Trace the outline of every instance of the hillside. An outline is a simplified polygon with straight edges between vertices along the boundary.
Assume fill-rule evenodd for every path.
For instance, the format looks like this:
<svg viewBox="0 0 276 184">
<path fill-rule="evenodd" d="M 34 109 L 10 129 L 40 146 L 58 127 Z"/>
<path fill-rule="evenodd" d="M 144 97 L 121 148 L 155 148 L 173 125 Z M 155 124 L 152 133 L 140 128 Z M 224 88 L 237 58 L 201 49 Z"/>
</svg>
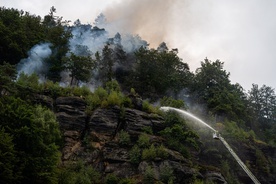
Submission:
<svg viewBox="0 0 276 184">
<path fill-rule="evenodd" d="M 106 21 L 103 13 L 96 18 L 98 25 L 83 24 L 78 20 L 72 25 L 55 15 L 55 8 L 51 6 L 50 13 L 42 18 L 23 11 L 1 7 L 0 14 L 0 41 L 0 183 L 146 183 L 250 183 L 251 180 L 234 159 L 222 142 L 212 137 L 213 130 L 218 130 L 221 135 L 261 183 L 274 183 L 276 175 L 276 108 L 276 96 L 273 88 L 265 85 L 261 86 L 252 83 L 252 89 L 247 92 L 238 84 L 232 84 L 229 78 L 230 73 L 223 69 L 224 63 L 219 60 L 212 61 L 205 57 L 200 66 L 195 72 L 190 71 L 189 65 L 178 56 L 178 49 L 169 49 L 164 41 L 156 48 L 149 48 L 149 44 L 138 35 L 120 34 L 110 35 L 99 21 Z M 159 107 L 166 106 L 189 111 L 205 121 L 212 129 L 173 111 L 164 112 Z"/>
</svg>

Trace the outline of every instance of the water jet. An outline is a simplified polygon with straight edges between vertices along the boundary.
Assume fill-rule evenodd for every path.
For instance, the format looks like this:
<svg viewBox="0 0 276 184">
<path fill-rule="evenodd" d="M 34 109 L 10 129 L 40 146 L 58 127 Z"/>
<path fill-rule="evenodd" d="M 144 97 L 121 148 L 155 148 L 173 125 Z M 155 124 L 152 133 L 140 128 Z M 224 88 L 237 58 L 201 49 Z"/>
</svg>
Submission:
<svg viewBox="0 0 276 184">
<path fill-rule="evenodd" d="M 218 131 L 213 128 L 202 120 L 197 117 L 194 115 L 184 110 L 176 108 L 170 107 L 160 107 L 160 110 L 167 112 L 167 111 L 171 111 L 171 110 L 176 112 L 191 119 L 203 124 L 204 125 L 210 129 L 214 131 L 213 134 L 213 138 L 215 139 L 219 139 L 224 145 L 228 150 L 230 153 L 241 167 L 245 172 L 251 179 L 255 184 L 260 184 L 260 183 L 256 177 L 253 174 L 242 161 L 230 146 L 225 140 L 218 132 Z"/>
</svg>

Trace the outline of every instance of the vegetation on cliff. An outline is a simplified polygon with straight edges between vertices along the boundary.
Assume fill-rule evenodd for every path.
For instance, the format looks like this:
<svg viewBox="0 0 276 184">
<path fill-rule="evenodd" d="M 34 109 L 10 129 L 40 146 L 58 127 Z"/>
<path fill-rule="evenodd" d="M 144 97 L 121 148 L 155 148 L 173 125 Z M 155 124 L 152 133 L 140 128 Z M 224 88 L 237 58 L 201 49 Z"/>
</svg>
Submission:
<svg viewBox="0 0 276 184">
<path fill-rule="evenodd" d="M 190 71 L 188 64 L 178 57 L 177 49 L 168 49 L 165 43 L 161 43 L 157 49 L 150 49 L 147 43 L 138 36 L 127 36 L 125 41 L 119 33 L 108 39 L 105 29 L 90 25 L 84 25 L 77 21 L 71 26 L 61 18 L 54 15 L 56 10 L 52 7 L 49 14 L 42 18 L 23 11 L 1 7 L 0 12 L 0 65 L 0 181 L 4 183 L 134 183 L 141 182 L 145 183 L 218 182 L 225 178 L 229 184 L 248 181 L 226 151 L 220 150 L 219 144 L 208 138 L 209 134 L 172 112 L 164 113 L 159 110 L 158 106 L 169 106 L 178 108 L 189 109 L 205 119 L 220 132 L 239 152 L 247 165 L 263 183 L 271 183 L 275 180 L 276 112 L 276 96 L 273 88 L 265 85 L 261 87 L 255 84 L 247 94 L 239 84 L 231 84 L 228 72 L 223 69 L 223 62 L 218 60 L 214 61 L 205 58 L 200 67 L 194 73 Z M 97 39 L 105 39 L 96 52 L 84 44 L 85 34 L 96 43 Z M 33 61 L 36 67 L 27 64 Z M 211 177 L 208 172 L 216 172 Z M 218 176 L 220 170 L 223 176 Z M 132 45 L 131 49 L 125 45 Z"/>
</svg>

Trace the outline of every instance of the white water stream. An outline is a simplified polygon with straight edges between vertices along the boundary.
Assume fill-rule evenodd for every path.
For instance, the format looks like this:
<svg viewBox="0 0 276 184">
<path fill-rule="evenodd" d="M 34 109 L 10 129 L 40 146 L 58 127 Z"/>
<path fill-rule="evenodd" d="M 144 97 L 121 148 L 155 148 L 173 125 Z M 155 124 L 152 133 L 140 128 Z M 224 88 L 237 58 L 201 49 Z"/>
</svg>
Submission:
<svg viewBox="0 0 276 184">
<path fill-rule="evenodd" d="M 238 156 L 233 150 L 230 146 L 225 140 L 224 138 L 219 135 L 218 136 L 218 137 L 231 154 L 237 162 L 246 173 L 251 179 L 255 184 L 260 184 L 260 183 L 256 177 L 253 174 L 241 160 Z M 201 123 L 209 128 L 214 131 L 215 134 L 217 134 L 217 131 L 209 125 L 194 115 L 184 110 L 179 109 L 171 107 L 161 107 L 160 109 L 166 112 L 172 110 L 177 112 L 182 115 Z"/>
</svg>

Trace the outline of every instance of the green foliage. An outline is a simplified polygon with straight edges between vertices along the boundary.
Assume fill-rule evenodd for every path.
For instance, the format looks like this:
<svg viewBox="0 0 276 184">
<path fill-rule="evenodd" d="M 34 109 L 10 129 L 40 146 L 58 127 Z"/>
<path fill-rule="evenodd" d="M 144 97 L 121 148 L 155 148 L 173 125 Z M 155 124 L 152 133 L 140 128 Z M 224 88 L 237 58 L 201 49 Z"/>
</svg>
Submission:
<svg viewBox="0 0 276 184">
<path fill-rule="evenodd" d="M 147 134 L 153 135 L 153 131 L 151 126 L 146 126 L 142 128 L 142 131 Z"/>
<path fill-rule="evenodd" d="M 74 96 L 86 97 L 90 95 L 91 94 L 93 94 L 89 91 L 91 90 L 86 86 L 81 86 L 83 87 L 74 87 L 72 88 L 72 92 Z"/>
<path fill-rule="evenodd" d="M 25 73 L 20 73 L 19 78 L 17 80 L 17 84 L 22 86 L 22 87 L 30 89 L 28 88 L 30 88 L 34 91 L 38 92 L 42 90 L 42 86 L 39 82 L 39 77 L 34 73 L 30 75 L 24 74 Z"/>
<path fill-rule="evenodd" d="M 157 114 L 158 112 L 158 111 L 157 107 L 155 107 L 152 105 L 147 101 L 143 101 L 142 108 L 142 110 L 146 112 L 151 113 Z"/>
<path fill-rule="evenodd" d="M 197 149 L 198 149 L 199 143 L 198 139 L 198 135 L 187 127 L 185 122 L 179 115 L 174 112 L 167 112 L 165 116 L 165 123 L 167 126 L 165 129 L 160 132 L 161 136 L 162 136 L 167 139 L 167 144 L 169 148 L 177 150 L 181 152 L 184 156 L 189 157 L 189 153 L 187 148 L 190 147 Z"/>
<path fill-rule="evenodd" d="M 131 143 L 130 136 L 126 131 L 121 130 L 118 134 L 119 142 L 119 144 L 123 146 L 127 146 Z"/>
<path fill-rule="evenodd" d="M 48 93 L 51 97 L 56 98 L 60 96 L 67 96 L 64 88 L 60 87 L 58 83 L 55 83 L 52 81 L 47 80 L 45 84 L 44 82 L 44 91 L 47 92 L 48 92 Z"/>
<path fill-rule="evenodd" d="M 108 93 L 110 93 L 114 91 L 118 93 L 121 92 L 121 91 L 118 81 L 114 80 L 112 80 L 105 83 L 105 89 L 106 89 Z"/>
<path fill-rule="evenodd" d="M 161 99 L 160 106 L 166 106 L 178 108 L 184 108 L 186 107 L 184 101 L 182 100 L 176 100 L 171 97 L 164 97 Z"/>
<path fill-rule="evenodd" d="M 15 168 L 17 160 L 12 136 L 5 132 L 5 129 L 0 127 L 0 151 L 0 178 L 1 182 L 6 183 L 14 183 L 16 180 L 18 176 L 19 175 L 15 172 L 16 170 Z"/>
<path fill-rule="evenodd" d="M 270 174 L 270 169 L 269 165 L 270 165 L 265 155 L 260 149 L 256 149 L 256 154 L 255 152 L 256 158 L 256 166 L 261 169 L 261 170 L 267 174 Z"/>
<path fill-rule="evenodd" d="M 121 105 L 121 101 L 122 97 L 120 96 L 121 94 L 115 91 L 113 91 L 108 95 L 107 100 L 107 102 L 109 106 L 113 106 L 117 105 L 119 106 Z"/>
<path fill-rule="evenodd" d="M 164 159 L 166 159 L 168 157 L 168 153 L 164 145 L 163 144 L 161 145 L 157 147 L 156 146 L 156 151 L 157 157 Z"/>
<path fill-rule="evenodd" d="M 138 182 L 134 180 L 136 179 L 124 178 L 122 179 L 120 179 L 119 184 L 135 184 Z"/>
<path fill-rule="evenodd" d="M 87 82 L 91 79 L 92 75 L 92 70 L 95 66 L 95 61 L 89 55 L 87 56 L 78 56 L 73 53 L 71 53 L 70 56 L 66 57 L 63 58 L 64 68 L 70 72 L 71 82 L 71 84 L 72 86 L 75 80 L 75 84 L 79 85 L 79 82 Z"/>
<path fill-rule="evenodd" d="M 108 95 L 107 91 L 103 88 L 101 87 L 100 87 L 96 89 L 94 93 L 94 94 L 98 96 L 101 101 L 106 99 Z"/>
<path fill-rule="evenodd" d="M 225 128 L 223 134 L 226 136 L 231 137 L 237 139 L 241 141 L 245 141 L 245 140 L 250 138 L 254 140 L 255 134 L 253 130 L 251 130 L 248 132 L 247 132 L 243 129 L 238 126 L 236 122 L 230 121 L 226 121 L 225 123 L 224 121 Z"/>
<path fill-rule="evenodd" d="M 11 65 L 8 63 L 4 62 L 3 65 L 0 65 L 0 97 L 8 92 L 13 92 L 15 89 L 13 81 L 16 79 L 16 75 L 17 73 L 15 67 L 16 66 Z"/>
<path fill-rule="evenodd" d="M 141 159 L 141 151 L 138 145 L 134 145 L 130 151 L 129 153 L 130 155 L 130 162 L 134 164 L 139 164 Z"/>
<path fill-rule="evenodd" d="M 153 144 L 149 147 L 151 148 L 147 148 L 143 150 L 142 155 L 142 160 L 153 160 L 157 157 L 156 150 L 155 146 Z"/>
<path fill-rule="evenodd" d="M 163 145 L 156 147 L 152 144 L 149 148 L 145 148 L 142 152 L 142 160 L 149 160 L 147 161 L 153 160 L 157 158 L 161 158 L 164 159 L 168 157 L 168 153 L 166 151 L 165 147 Z"/>
<path fill-rule="evenodd" d="M 208 109 L 213 113 L 221 116 L 225 116 L 231 120 L 235 120 L 239 119 L 238 117 L 245 119 L 248 117 L 246 112 L 246 96 L 243 91 L 242 87 L 239 84 L 233 85 L 230 83 L 229 76 L 230 74 L 223 69 L 224 63 L 218 60 L 214 62 L 211 61 L 206 58 L 203 63 L 201 61 L 201 67 L 196 70 L 196 74 L 194 77 L 193 85 L 191 86 L 192 98 L 194 102 L 201 104 L 207 104 Z"/>
<path fill-rule="evenodd" d="M 3 64 L 4 60 L 12 64 L 17 64 L 21 59 L 26 57 L 29 49 L 33 46 L 41 42 L 45 41 L 46 34 L 45 33 L 45 27 L 41 23 L 41 17 L 30 14 L 21 10 L 17 10 L 12 8 L 11 9 L 3 7 L 0 7 L 0 35 L 2 35 L 0 39 L 1 46 L 0 47 L 0 56 L 1 54 L 0 64 Z"/>
<path fill-rule="evenodd" d="M 175 50 L 170 51 L 164 50 L 158 50 L 152 49 L 148 50 L 145 48 L 141 47 L 135 54 L 137 61 L 133 75 L 134 80 L 132 84 L 135 88 L 138 93 L 147 98 L 156 99 L 165 95 L 169 91 L 176 95 L 179 91 L 187 86 L 191 78 L 191 73 L 189 72 L 189 68 L 187 64 L 183 62 L 177 55 L 177 51 Z"/>
<path fill-rule="evenodd" d="M 148 148 L 150 145 L 150 138 L 147 134 L 144 133 L 140 134 L 137 142 L 137 143 L 140 148 Z"/>
<path fill-rule="evenodd" d="M 172 168 L 170 166 L 166 165 L 162 165 L 162 167 L 160 169 L 160 180 L 164 183 L 173 183 L 173 182 L 175 179 L 174 172 Z"/>
<path fill-rule="evenodd" d="M 143 176 L 144 176 L 143 179 L 143 183 L 147 184 L 151 184 L 154 183 L 154 179 L 155 181 L 154 176 L 154 170 L 151 166 L 147 166 Z"/>
<path fill-rule="evenodd" d="M 14 147 L 16 159 L 15 158 L 16 171 L 19 175 L 18 178 L 18 182 L 29 183 L 51 183 L 56 181 L 56 170 L 60 155 L 58 148 L 60 143 L 60 133 L 58 124 L 55 118 L 54 113 L 49 110 L 45 109 L 40 106 L 36 107 L 31 106 L 22 100 L 11 97 L 6 97 L 1 99 L 0 104 L 0 119 L 2 126 L 8 134 L 12 136 L 13 138 Z"/>
<path fill-rule="evenodd" d="M 96 171 L 93 167 L 89 165 L 85 165 L 83 161 L 81 160 L 80 159 L 77 163 L 73 164 L 73 163 L 62 170 L 59 176 L 59 180 L 58 183 L 63 184 L 97 184 L 101 183 L 100 180 L 101 177 L 99 172 Z"/>
<path fill-rule="evenodd" d="M 117 184 L 119 182 L 119 178 L 113 174 L 107 174 L 107 176 L 105 178 L 105 184 Z"/>
</svg>

